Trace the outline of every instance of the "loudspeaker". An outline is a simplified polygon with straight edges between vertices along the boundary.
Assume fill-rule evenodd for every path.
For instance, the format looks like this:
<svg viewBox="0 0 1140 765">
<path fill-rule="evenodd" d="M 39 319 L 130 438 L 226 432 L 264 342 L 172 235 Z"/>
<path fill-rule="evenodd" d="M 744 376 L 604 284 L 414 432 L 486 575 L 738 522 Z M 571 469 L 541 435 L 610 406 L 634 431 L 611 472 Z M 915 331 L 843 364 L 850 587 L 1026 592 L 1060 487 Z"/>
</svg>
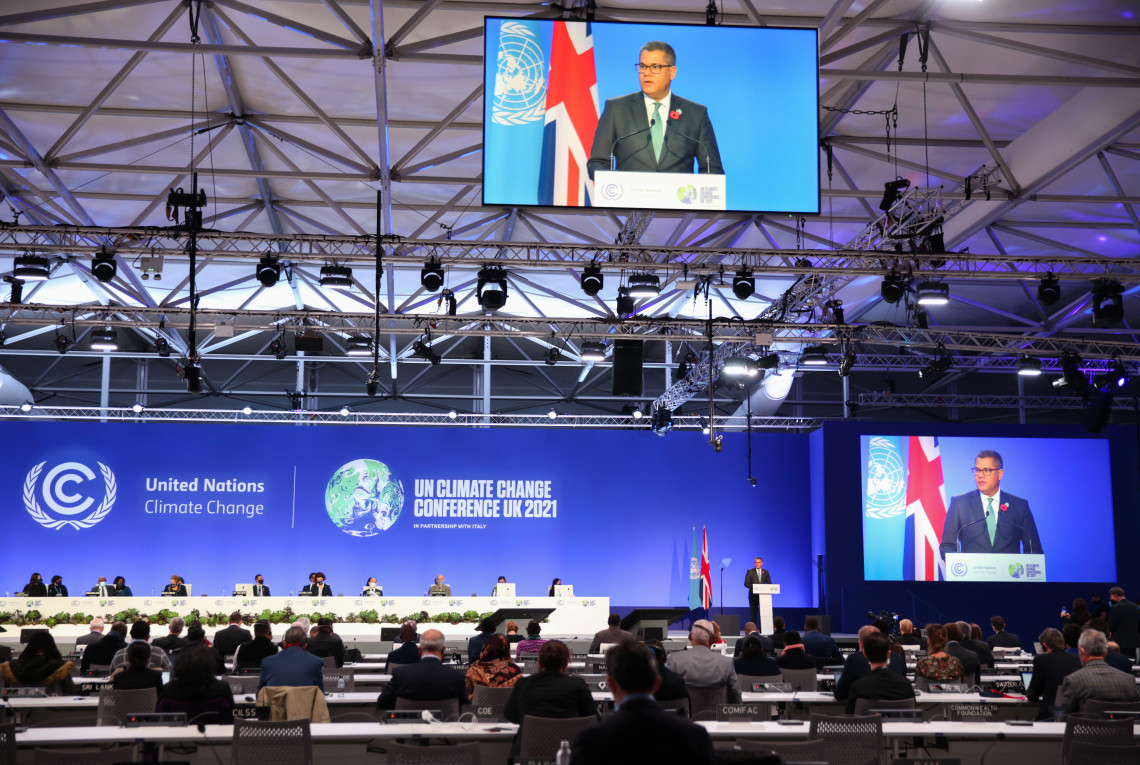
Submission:
<svg viewBox="0 0 1140 765">
<path fill-rule="evenodd" d="M 830 615 L 826 614 L 815 614 L 820 623 L 820 633 L 826 635 L 831 635 L 831 630 Z"/>
<path fill-rule="evenodd" d="M 615 340 L 612 359 L 612 395 L 621 395 L 637 397 L 642 395 L 643 352 L 643 342 L 639 340 Z"/>
<path fill-rule="evenodd" d="M 741 635 L 740 614 L 725 613 L 713 616 L 713 620 L 720 626 L 722 636 L 737 636 Z"/>
</svg>

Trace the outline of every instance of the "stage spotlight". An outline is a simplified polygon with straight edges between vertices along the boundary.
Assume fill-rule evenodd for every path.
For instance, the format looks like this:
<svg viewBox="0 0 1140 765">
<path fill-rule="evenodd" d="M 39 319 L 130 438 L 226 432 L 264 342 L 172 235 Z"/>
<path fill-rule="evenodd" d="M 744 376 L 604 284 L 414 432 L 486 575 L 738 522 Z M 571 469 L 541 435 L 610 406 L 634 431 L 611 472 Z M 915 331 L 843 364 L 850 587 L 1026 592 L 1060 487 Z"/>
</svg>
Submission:
<svg viewBox="0 0 1140 765">
<path fill-rule="evenodd" d="M 580 357 L 582 361 L 591 362 L 600 362 L 605 360 L 605 347 L 604 343 L 591 341 L 586 341 L 582 343 Z"/>
<path fill-rule="evenodd" d="M 1097 378 L 1097 385 L 1101 390 L 1108 391 L 1121 388 L 1128 384 L 1130 377 L 1125 366 L 1119 359 L 1114 360 L 1113 367 Z"/>
<path fill-rule="evenodd" d="M 500 266 L 489 265 L 482 268 L 478 273 L 477 288 L 477 300 L 484 310 L 489 312 L 501 309 L 505 304 L 508 295 L 507 286 L 507 272 Z"/>
<path fill-rule="evenodd" d="M 429 292 L 437 292 L 441 287 L 444 280 L 444 271 L 438 259 L 432 258 L 425 264 L 421 270 L 420 277 L 421 285 Z"/>
<path fill-rule="evenodd" d="M 674 424 L 672 411 L 664 407 L 659 407 L 653 410 L 652 419 L 652 428 L 655 433 L 660 436 L 664 436 L 672 429 Z"/>
<path fill-rule="evenodd" d="M 10 293 L 9 302 L 17 305 L 22 302 L 22 293 L 24 282 L 11 276 L 7 276 L 2 279 L 10 284 Z"/>
<path fill-rule="evenodd" d="M 281 266 L 279 259 L 273 256 L 265 256 L 260 259 L 256 268 L 256 277 L 263 286 L 268 287 L 274 286 L 278 281 L 280 276 Z"/>
<path fill-rule="evenodd" d="M 92 261 L 91 270 L 94 276 L 102 283 L 109 283 L 115 278 L 117 271 L 117 263 L 113 253 L 103 252 L 99 252 L 94 255 Z"/>
<path fill-rule="evenodd" d="M 142 412 L 144 408 L 140 403 L 135 403 L 131 408 L 134 413 L 138 414 Z"/>
<path fill-rule="evenodd" d="M 304 393 L 301 391 L 293 391 L 287 392 L 290 402 L 290 407 L 295 411 L 301 411 L 303 408 L 303 401 Z"/>
<path fill-rule="evenodd" d="M 65 336 L 61 334 L 57 334 L 54 340 L 54 347 L 61 355 L 67 353 L 71 344 L 69 339 Z"/>
<path fill-rule="evenodd" d="M 103 330 L 92 330 L 90 346 L 92 350 L 119 350 L 117 331 L 109 327 Z"/>
<path fill-rule="evenodd" d="M 929 317 L 927 312 L 919 306 L 914 306 L 914 319 L 919 328 L 925 330 L 929 328 Z"/>
<path fill-rule="evenodd" d="M 580 285 L 583 292 L 589 296 L 596 296 L 604 285 L 604 277 L 600 267 L 596 263 L 592 263 L 585 267 L 580 278 Z"/>
<path fill-rule="evenodd" d="M 547 414 L 548 419 L 553 420 L 557 418 L 558 414 L 555 409 L 551 408 Z"/>
<path fill-rule="evenodd" d="M 45 257 L 34 255 L 24 255 L 14 258 L 14 268 L 12 276 L 16 279 L 27 281 L 44 281 L 48 279 L 50 274 L 50 261 Z"/>
<path fill-rule="evenodd" d="M 1094 283 L 1093 292 L 1093 314 L 1095 327 L 1105 327 L 1122 323 L 1124 316 L 1122 301 L 1123 286 L 1120 282 L 1110 279 L 1099 279 Z"/>
<path fill-rule="evenodd" d="M 629 403 L 623 405 L 621 409 L 622 415 L 629 416 L 636 420 L 641 418 L 642 414 L 640 407 L 635 404 Z"/>
<path fill-rule="evenodd" d="M 20 405 L 20 410 L 25 413 L 30 412 L 33 407 L 32 403 L 26 401 Z"/>
<path fill-rule="evenodd" d="M 658 296 L 660 292 L 660 279 L 656 274 L 648 273 L 635 273 L 630 276 L 629 281 L 629 296 L 637 299 L 650 298 Z"/>
<path fill-rule="evenodd" d="M 678 363 L 677 372 L 677 379 L 680 380 L 684 379 L 688 374 L 691 368 L 697 361 L 695 356 L 692 352 L 688 352 L 682 360 Z"/>
<path fill-rule="evenodd" d="M 879 210 L 888 211 L 900 198 L 902 192 L 909 188 L 911 182 L 907 179 L 899 178 L 884 184 L 884 193 L 879 206 Z"/>
<path fill-rule="evenodd" d="M 703 434 L 708 435 L 710 431 L 710 427 L 708 418 L 702 414 L 699 418 L 699 423 Z"/>
<path fill-rule="evenodd" d="M 916 289 L 917 297 L 917 303 L 922 306 L 936 306 L 945 305 L 949 300 L 949 285 L 945 283 L 933 282 L 926 281 L 919 284 Z"/>
<path fill-rule="evenodd" d="M 320 285 L 323 287 L 352 287 L 352 272 L 350 267 L 346 266 L 330 265 L 326 265 L 321 268 L 320 273 Z"/>
<path fill-rule="evenodd" d="M 453 409 L 448 412 L 447 417 L 452 420 L 456 419 L 458 415 L 456 411 L 456 410 Z"/>
<path fill-rule="evenodd" d="M 635 302 L 631 295 L 628 287 L 622 286 L 618 288 L 618 294 L 616 300 L 616 310 L 619 316 L 625 316 L 632 315 L 635 311 Z"/>
<path fill-rule="evenodd" d="M 774 369 L 778 367 L 780 360 L 779 354 L 774 353 L 761 356 L 756 363 L 760 369 Z"/>
<path fill-rule="evenodd" d="M 162 336 L 156 337 L 154 342 L 155 350 L 160 357 L 169 357 L 171 354 L 171 348 L 169 342 Z"/>
<path fill-rule="evenodd" d="M 374 397 L 378 390 L 378 378 L 377 373 L 374 369 L 369 375 L 366 381 L 366 394 L 370 397 Z"/>
<path fill-rule="evenodd" d="M 755 280 L 747 266 L 743 266 L 733 277 L 732 287 L 734 295 L 739 299 L 745 300 L 754 294 L 755 288 Z"/>
<path fill-rule="evenodd" d="M 1083 426 L 1089 433 L 1100 433 L 1107 423 L 1110 416 L 1113 402 L 1113 393 L 1111 389 L 1106 392 L 1094 387 L 1090 387 L 1082 395 Z"/>
<path fill-rule="evenodd" d="M 1089 382 L 1085 374 L 1080 368 L 1082 360 L 1079 354 L 1069 351 L 1062 354 L 1059 360 L 1062 367 L 1062 376 L 1053 381 L 1054 389 L 1063 390 L 1076 394 L 1083 394 L 1089 386 Z"/>
<path fill-rule="evenodd" d="M 824 303 L 824 309 L 831 312 L 833 323 L 840 325 L 845 324 L 845 319 L 842 300 L 834 299 Z"/>
<path fill-rule="evenodd" d="M 361 335 L 352 335 L 347 338 L 346 343 L 346 355 L 353 356 L 368 356 L 372 354 L 372 340 L 370 337 Z"/>
<path fill-rule="evenodd" d="M 560 360 L 562 355 L 560 350 L 556 347 L 551 347 L 546 349 L 544 356 L 544 364 L 553 366 Z"/>
<path fill-rule="evenodd" d="M 6 344 L 7 336 L 5 331 L 0 330 L 0 347 L 2 347 Z"/>
<path fill-rule="evenodd" d="M 896 304 L 901 300 L 906 291 L 906 284 L 904 279 L 899 275 L 892 271 L 883 278 L 880 289 L 880 293 L 883 300 L 891 304 Z"/>
<path fill-rule="evenodd" d="M 1038 288 L 1037 293 L 1039 301 L 1044 305 L 1049 306 L 1058 302 L 1061 296 L 1059 279 L 1050 271 L 1040 282 Z"/>
<path fill-rule="evenodd" d="M 918 375 L 920 379 L 927 382 L 931 382 L 943 376 L 952 365 L 952 357 L 948 355 L 937 358 L 932 361 L 925 367 L 919 370 Z"/>
<path fill-rule="evenodd" d="M 252 408 L 248 405 L 244 407 L 241 410 L 244 415 L 249 416 L 252 412 Z"/>
<path fill-rule="evenodd" d="M 840 377 L 847 377 L 849 376 L 856 361 L 856 354 L 851 351 L 847 351 L 840 357 L 838 368 L 838 373 Z"/>
<path fill-rule="evenodd" d="M 1019 361 L 1018 374 L 1024 376 L 1040 376 L 1042 373 L 1042 366 L 1040 358 L 1028 357 L 1024 357 Z"/>
<path fill-rule="evenodd" d="M 826 346 L 821 344 L 806 345 L 801 352 L 800 359 L 801 365 L 812 366 L 817 366 L 824 365 L 829 363 L 828 350 Z"/>
<path fill-rule="evenodd" d="M 431 346 L 417 339 L 412 343 L 413 355 L 417 357 L 428 361 L 433 366 L 438 365 L 441 361 L 441 356 L 432 349 Z"/>
<path fill-rule="evenodd" d="M 187 386 L 187 392 L 194 394 L 200 394 L 202 391 L 202 368 L 200 364 L 196 363 L 188 363 L 182 369 L 182 374 Z"/>
<path fill-rule="evenodd" d="M 753 377 L 760 373 L 760 369 L 758 364 L 747 357 L 733 356 L 726 359 L 722 368 L 722 372 L 725 376 L 732 377 Z"/>
<path fill-rule="evenodd" d="M 273 356 L 279 360 L 285 359 L 287 355 L 287 348 L 285 343 L 278 339 L 274 339 L 268 346 L 268 350 Z"/>
<path fill-rule="evenodd" d="M 339 412 L 342 417 L 347 417 L 351 414 L 350 410 L 346 407 L 342 407 Z"/>
</svg>

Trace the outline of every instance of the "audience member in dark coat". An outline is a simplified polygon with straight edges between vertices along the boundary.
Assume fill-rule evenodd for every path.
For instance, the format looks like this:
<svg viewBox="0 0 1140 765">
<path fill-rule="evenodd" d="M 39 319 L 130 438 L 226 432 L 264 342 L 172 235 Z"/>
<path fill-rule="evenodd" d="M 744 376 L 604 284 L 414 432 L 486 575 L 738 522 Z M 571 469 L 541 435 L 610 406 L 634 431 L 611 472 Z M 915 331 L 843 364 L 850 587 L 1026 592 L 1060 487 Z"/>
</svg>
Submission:
<svg viewBox="0 0 1140 765">
<path fill-rule="evenodd" d="M 1005 631 L 1005 620 L 1000 616 L 995 615 L 991 619 L 991 626 L 995 633 L 985 640 L 991 648 L 1001 647 L 1010 648 L 1021 648 L 1020 640 L 1018 635 Z"/>
<path fill-rule="evenodd" d="M 1116 642 L 1120 648 L 1120 652 L 1130 659 L 1135 659 L 1137 647 L 1140 643 L 1140 610 L 1135 602 L 1128 600 L 1123 589 L 1118 586 L 1110 589 L 1109 594 L 1112 605 L 1109 611 L 1108 622 L 1112 641 Z"/>
<path fill-rule="evenodd" d="M 464 671 L 443 665 L 442 660 L 445 645 L 444 636 L 439 630 L 431 629 L 424 633 L 419 644 L 420 660 L 416 663 L 397 668 L 392 674 L 391 680 L 378 697 L 378 707 L 385 710 L 395 709 L 397 698 L 416 700 L 438 700 L 455 699 L 460 706 L 469 701 L 466 689 Z"/>
<path fill-rule="evenodd" d="M 145 641 L 137 641 L 130 644 L 127 649 L 128 666 L 113 676 L 111 684 L 114 690 L 129 690 L 153 688 L 158 692 L 163 686 L 161 671 L 148 668 L 151 656 L 151 646 Z"/>
<path fill-rule="evenodd" d="M 805 619 L 805 632 L 803 636 L 803 643 L 807 654 L 812 657 L 824 659 L 841 659 L 841 654 L 834 639 L 820 632 L 820 623 L 818 617 L 810 616 Z"/>
<path fill-rule="evenodd" d="M 963 622 L 957 622 L 958 626 L 963 635 L 962 639 L 959 642 L 961 646 L 975 653 L 981 666 L 986 668 L 993 669 L 995 664 L 994 653 L 991 647 L 982 640 L 973 638 L 973 632 L 970 624 Z"/>
<path fill-rule="evenodd" d="M 389 673 L 391 665 L 403 665 L 417 663 L 420 659 L 419 647 L 416 641 L 417 635 L 416 623 L 410 620 L 403 623 L 400 629 L 399 638 L 402 642 L 398 647 L 388 653 L 385 663 L 385 672 Z"/>
<path fill-rule="evenodd" d="M 834 690 L 834 696 L 838 701 L 846 700 L 850 696 L 852 683 L 871 674 L 871 665 L 863 651 L 864 640 L 868 635 L 876 633 L 882 634 L 874 625 L 866 625 L 858 632 L 860 650 L 847 655 L 842 672 L 836 682 Z M 890 671 L 902 677 L 907 677 L 906 663 L 905 658 L 892 651 L 888 650 L 887 666 Z"/>
<path fill-rule="evenodd" d="M 958 659 L 962 665 L 964 674 L 963 682 L 976 683 L 980 680 L 981 663 L 977 654 L 960 643 L 964 636 L 958 622 L 951 622 L 944 625 L 949 641 L 945 650 L 949 655 Z"/>
<path fill-rule="evenodd" d="M 1039 640 L 1044 652 L 1036 655 L 1033 660 L 1032 679 L 1025 693 L 1029 701 L 1039 701 L 1040 705 L 1036 720 L 1054 720 L 1053 709 L 1057 693 L 1066 676 L 1082 668 L 1081 659 L 1065 651 L 1065 642 L 1061 632 L 1053 628 L 1048 628 L 1041 633 Z"/>
<path fill-rule="evenodd" d="M 251 641 L 241 644 L 238 648 L 235 655 L 235 670 L 246 668 L 261 667 L 263 660 L 278 653 L 278 647 L 272 640 L 271 628 L 268 622 L 259 621 L 254 624 L 254 637 Z"/>
<path fill-rule="evenodd" d="M 160 691 L 156 711 L 161 712 L 184 712 L 190 721 L 205 723 L 227 724 L 231 722 L 234 703 L 232 691 L 228 683 L 217 679 L 214 675 L 215 656 L 210 647 L 202 643 L 192 643 L 180 651 L 179 660 L 174 666 L 170 683 L 166 684 Z"/>
<path fill-rule="evenodd" d="M 659 701 L 673 701 L 689 698 L 689 693 L 683 677 L 678 673 L 666 667 L 667 653 L 659 639 L 653 639 L 645 642 L 657 661 L 658 672 L 661 680 L 658 690 L 653 696 Z"/>
<path fill-rule="evenodd" d="M 508 721 L 520 724 L 520 729 L 515 738 L 511 753 L 512 760 L 518 755 L 523 719 L 527 716 L 554 718 L 571 718 L 597 716 L 597 709 L 588 686 L 580 677 L 565 674 L 570 658 L 569 649 L 561 640 L 547 640 L 541 647 L 538 658 L 540 671 L 519 680 L 514 687 L 505 705 L 504 716 Z"/>
<path fill-rule="evenodd" d="M 185 647 L 189 642 L 180 635 L 185 627 L 185 620 L 181 617 L 176 617 L 170 621 L 169 634 L 155 639 L 151 641 L 152 645 L 161 648 L 169 655 L 174 653 Z"/>
<path fill-rule="evenodd" d="M 101 639 L 88 645 L 84 652 L 81 662 L 81 670 L 86 673 L 91 665 L 102 665 L 109 666 L 117 652 L 126 647 L 127 625 L 123 622 L 115 622 L 108 633 Z"/>
<path fill-rule="evenodd" d="M 616 711 L 601 722 L 580 732 L 571 743 L 571 763 L 578 765 L 623 765 L 646 762 L 663 763 L 684 763 L 688 765 L 714 765 L 716 758 L 708 732 L 702 727 L 676 715 L 667 713 L 656 704 L 652 697 L 659 683 L 650 654 L 645 645 L 632 641 L 624 641 L 607 652 L 608 680 L 614 696 Z"/>
<path fill-rule="evenodd" d="M 774 650 L 774 644 L 772 638 L 767 636 L 761 635 L 756 625 L 751 622 L 747 622 L 744 628 L 745 633 L 743 637 L 736 641 L 734 648 L 734 657 L 738 657 L 742 649 L 744 640 L 753 635 L 759 638 L 766 655 L 771 656 Z"/>
<path fill-rule="evenodd" d="M 769 656 L 765 651 L 759 635 L 754 633 L 740 641 L 744 645 L 738 657 L 734 661 L 734 667 L 737 675 L 760 676 L 780 676 L 780 667 L 777 661 Z"/>
<path fill-rule="evenodd" d="M 346 650 L 342 639 L 332 631 L 332 619 L 323 618 L 318 621 L 318 633 L 310 638 L 307 649 L 311 653 L 319 657 L 333 657 L 336 667 L 343 667 L 346 659 Z"/>
<path fill-rule="evenodd" d="M 324 687 L 323 661 L 304 650 L 308 639 L 302 627 L 290 627 L 285 633 L 283 640 L 284 650 L 263 660 L 258 689 L 265 687 L 278 687 L 282 686 L 303 687 L 315 685 L 323 691 Z M 190 645 L 184 651 L 190 650 Z"/>
<path fill-rule="evenodd" d="M 785 646 L 778 660 L 779 667 L 783 669 L 816 669 L 817 665 L 815 659 L 806 654 L 799 634 L 793 631 L 785 631 L 782 636 Z"/>
<path fill-rule="evenodd" d="M 489 617 L 482 620 L 478 626 L 479 634 L 469 639 L 467 648 L 469 664 L 479 660 L 483 647 L 490 635 L 496 633 L 496 624 Z"/>
<path fill-rule="evenodd" d="M 914 625 L 911 619 L 901 619 L 898 623 L 900 633 L 893 641 L 901 645 L 924 645 L 924 641 L 914 633 Z"/>
<path fill-rule="evenodd" d="M 213 641 L 213 647 L 223 659 L 234 654 L 238 646 L 253 639 L 253 635 L 248 630 L 241 626 L 242 616 L 239 611 L 234 611 L 229 618 L 229 626 L 216 632 Z"/>
</svg>

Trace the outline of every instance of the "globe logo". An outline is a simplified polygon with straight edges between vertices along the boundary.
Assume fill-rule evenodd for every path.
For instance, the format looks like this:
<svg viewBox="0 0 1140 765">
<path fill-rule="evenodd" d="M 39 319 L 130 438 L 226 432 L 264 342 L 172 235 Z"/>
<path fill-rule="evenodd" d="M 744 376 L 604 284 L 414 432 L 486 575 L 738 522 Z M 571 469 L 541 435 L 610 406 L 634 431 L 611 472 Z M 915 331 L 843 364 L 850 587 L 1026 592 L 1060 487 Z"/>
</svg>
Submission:
<svg viewBox="0 0 1140 765">
<path fill-rule="evenodd" d="M 684 185 L 677 188 L 677 200 L 683 204 L 692 204 L 696 199 L 696 189 L 691 185 Z"/>
<path fill-rule="evenodd" d="M 1020 578 L 1024 572 L 1024 568 L 1022 564 L 1018 562 L 1014 562 L 1009 565 L 1008 570 L 1010 576 L 1016 579 Z"/>
<path fill-rule="evenodd" d="M 905 511 L 906 485 L 906 472 L 902 462 L 902 457 L 897 445 L 893 440 L 881 437 L 872 437 L 869 443 L 868 462 L 866 468 L 866 495 L 864 501 L 866 516 L 872 518 L 888 518 L 898 516 Z"/>
<path fill-rule="evenodd" d="M 496 124 L 513 125 L 529 123 L 545 117 L 546 86 L 545 73 L 546 66 L 543 51 L 536 39 L 536 32 L 524 23 L 514 22 L 505 22 L 501 25 L 492 107 L 492 119 Z"/>
<path fill-rule="evenodd" d="M 371 537 L 393 525 L 401 513 L 404 500 L 404 491 L 401 482 L 392 475 L 388 467 L 380 461 L 369 459 L 357 459 L 340 467 L 328 482 L 325 493 L 325 504 L 328 515 L 337 528 L 350 535 L 360 537 Z"/>
</svg>

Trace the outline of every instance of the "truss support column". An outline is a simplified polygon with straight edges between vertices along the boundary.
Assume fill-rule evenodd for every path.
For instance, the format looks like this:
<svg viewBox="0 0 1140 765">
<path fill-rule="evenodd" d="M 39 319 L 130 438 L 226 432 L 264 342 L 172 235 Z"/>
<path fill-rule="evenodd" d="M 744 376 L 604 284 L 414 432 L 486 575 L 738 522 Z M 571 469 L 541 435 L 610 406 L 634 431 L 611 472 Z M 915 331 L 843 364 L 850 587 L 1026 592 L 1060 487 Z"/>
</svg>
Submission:
<svg viewBox="0 0 1140 765">
<path fill-rule="evenodd" d="M 102 359 L 101 370 L 100 401 L 100 405 L 102 412 L 101 422 L 106 422 L 107 410 L 109 406 L 111 367 L 111 355 L 105 354 Z"/>
<path fill-rule="evenodd" d="M 664 355 L 665 363 L 665 367 L 664 371 L 665 377 L 665 390 L 669 390 L 673 385 L 672 376 L 672 368 L 673 359 L 672 342 L 668 340 L 665 343 L 665 351 Z"/>
<path fill-rule="evenodd" d="M 139 392 L 137 398 L 137 402 L 144 407 L 148 406 L 149 402 L 147 390 L 149 390 L 149 360 L 141 359 L 136 361 L 136 388 Z"/>
<path fill-rule="evenodd" d="M 1023 425 L 1027 424 L 1026 406 L 1024 401 L 1025 393 L 1024 376 L 1019 374 L 1017 377 L 1017 388 L 1018 396 L 1020 400 L 1018 404 L 1019 424 Z"/>
<path fill-rule="evenodd" d="M 491 341 L 490 337 L 483 337 L 483 358 L 485 363 L 482 366 L 482 372 L 480 388 L 481 398 L 481 409 L 484 416 L 483 421 L 485 427 L 489 427 L 491 420 L 490 416 L 491 414 Z"/>
<path fill-rule="evenodd" d="M 303 396 L 306 390 L 305 383 L 306 379 L 305 374 L 305 360 L 303 351 L 298 351 L 297 354 L 295 386 L 293 390 L 301 392 Z M 306 408 L 304 398 L 302 398 L 302 408 Z"/>
<path fill-rule="evenodd" d="M 846 375 L 841 377 L 842 389 L 842 393 L 843 419 L 850 419 L 851 415 L 851 408 L 849 402 L 851 401 L 850 382 L 850 375 Z"/>
</svg>

